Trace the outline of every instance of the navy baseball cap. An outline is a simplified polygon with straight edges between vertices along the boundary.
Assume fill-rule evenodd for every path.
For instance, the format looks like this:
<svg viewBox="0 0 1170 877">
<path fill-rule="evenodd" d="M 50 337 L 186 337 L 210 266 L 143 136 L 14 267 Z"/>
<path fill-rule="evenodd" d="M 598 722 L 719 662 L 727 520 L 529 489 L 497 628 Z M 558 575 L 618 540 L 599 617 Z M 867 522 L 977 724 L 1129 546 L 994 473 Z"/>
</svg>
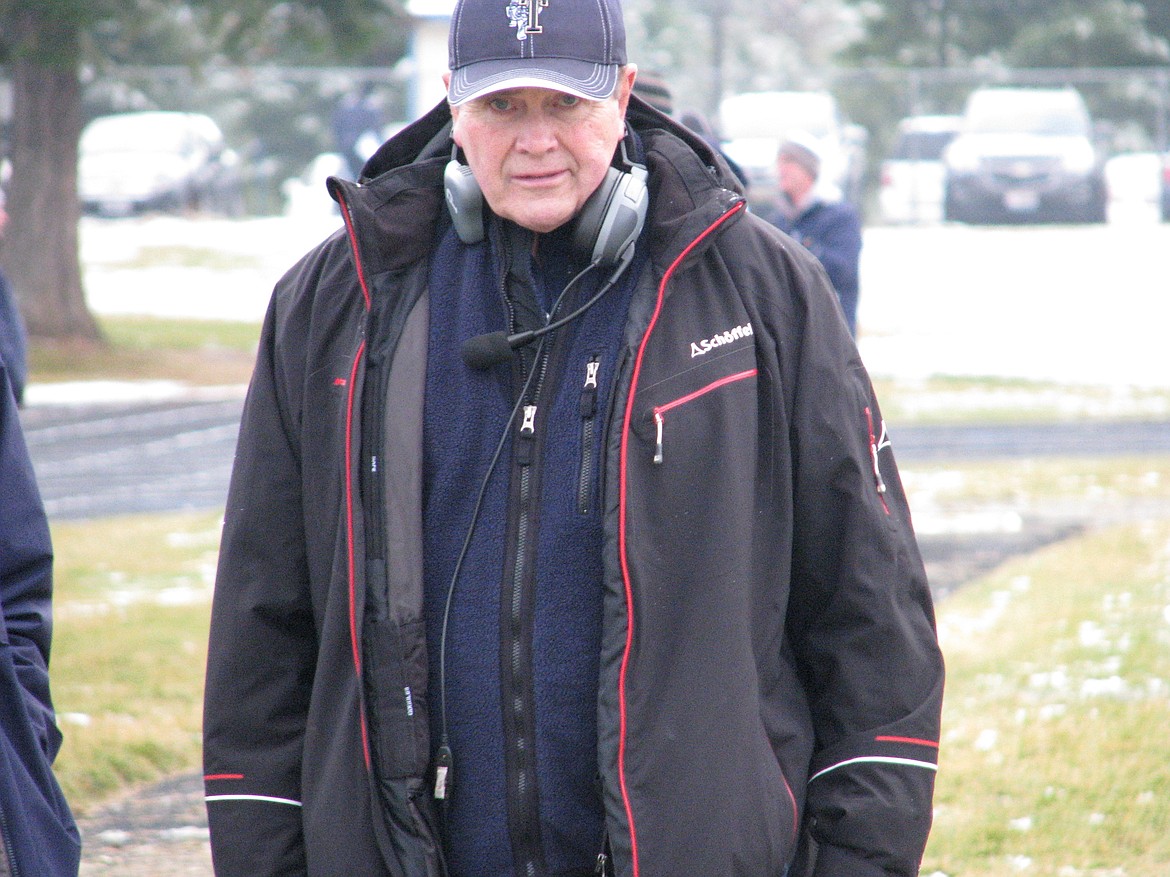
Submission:
<svg viewBox="0 0 1170 877">
<path fill-rule="evenodd" d="M 615 90 L 619 67 L 627 63 L 624 26 L 619 0 L 458 0 L 452 16 L 449 37 L 449 65 L 451 72 L 448 99 L 454 106 L 500 90 L 522 87 L 549 88 L 591 100 L 606 100 Z"/>
</svg>

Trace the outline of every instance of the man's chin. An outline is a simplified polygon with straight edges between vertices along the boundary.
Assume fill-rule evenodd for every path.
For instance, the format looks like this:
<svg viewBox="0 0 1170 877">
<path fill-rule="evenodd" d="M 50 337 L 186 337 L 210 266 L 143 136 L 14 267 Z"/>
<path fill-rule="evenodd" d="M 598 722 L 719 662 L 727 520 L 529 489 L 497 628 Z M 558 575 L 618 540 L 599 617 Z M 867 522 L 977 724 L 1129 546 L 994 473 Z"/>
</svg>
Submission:
<svg viewBox="0 0 1170 877">
<path fill-rule="evenodd" d="M 571 220 L 577 214 L 577 205 L 565 203 L 562 199 L 541 199 L 536 196 L 519 199 L 515 209 L 497 210 L 497 214 L 524 228 L 539 233 L 551 232 Z"/>
</svg>

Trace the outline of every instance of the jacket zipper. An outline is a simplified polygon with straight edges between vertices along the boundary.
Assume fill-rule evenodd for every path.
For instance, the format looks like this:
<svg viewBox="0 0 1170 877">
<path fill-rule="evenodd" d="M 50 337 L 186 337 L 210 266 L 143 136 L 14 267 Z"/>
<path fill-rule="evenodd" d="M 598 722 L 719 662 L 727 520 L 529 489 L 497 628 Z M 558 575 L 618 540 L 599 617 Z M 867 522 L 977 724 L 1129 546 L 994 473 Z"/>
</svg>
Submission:
<svg viewBox="0 0 1170 877">
<path fill-rule="evenodd" d="M 581 452 L 577 496 L 577 509 L 580 514 L 589 514 L 592 495 L 594 464 L 594 439 L 596 434 L 597 418 L 598 377 L 600 366 L 600 358 L 594 354 L 586 363 L 584 380 L 580 401 L 581 429 Z"/>
<path fill-rule="evenodd" d="M 539 402 L 548 368 L 550 355 L 546 345 L 540 345 L 532 366 L 537 372 L 529 399 L 523 407 L 515 450 L 515 462 L 518 467 L 517 526 L 514 546 L 515 563 L 511 580 L 507 652 L 510 664 L 511 685 L 505 700 L 508 717 L 507 727 L 512 728 L 513 765 L 517 766 L 510 779 L 519 826 L 539 826 L 539 812 L 535 779 L 535 742 L 530 731 L 532 722 L 529 680 L 530 645 L 527 641 L 527 604 L 532 585 L 529 558 L 534 520 L 532 504 L 533 486 L 533 468 L 540 456 L 536 430 Z M 522 863 L 522 877 L 534 877 L 538 872 L 537 862 L 541 860 L 539 831 L 523 829 L 520 837 L 514 837 L 515 849 Z"/>
<path fill-rule="evenodd" d="M 757 375 L 758 369 L 752 369 L 726 376 L 707 385 L 693 392 L 654 408 L 653 412 L 656 428 L 656 442 L 653 460 L 654 464 L 662 464 L 664 460 L 664 431 L 665 415 L 672 410 L 722 387 Z"/>
</svg>

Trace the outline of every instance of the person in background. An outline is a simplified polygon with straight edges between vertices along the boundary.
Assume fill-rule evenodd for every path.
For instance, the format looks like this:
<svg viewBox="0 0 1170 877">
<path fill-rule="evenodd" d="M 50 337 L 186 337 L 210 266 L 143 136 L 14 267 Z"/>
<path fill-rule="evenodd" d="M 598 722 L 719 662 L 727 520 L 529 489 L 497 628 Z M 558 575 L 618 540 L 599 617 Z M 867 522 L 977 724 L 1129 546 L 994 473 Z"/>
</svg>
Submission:
<svg viewBox="0 0 1170 877">
<path fill-rule="evenodd" d="M 51 700 L 48 672 L 52 629 L 52 549 L 48 525 L 21 428 L 6 367 L 0 362 L 0 600 L 4 623 L 0 627 L 0 874 L 15 877 L 77 877 L 81 843 L 77 827 L 51 768 L 62 741 Z"/>
<path fill-rule="evenodd" d="M 850 332 L 856 338 L 860 280 L 860 256 L 862 245 L 861 220 L 856 208 L 847 202 L 823 200 L 817 193 L 816 186 L 820 171 L 820 158 L 813 147 L 800 139 L 792 138 L 782 143 L 778 150 L 776 165 L 782 204 L 769 220 L 809 250 L 822 264 L 836 292 Z"/>
<path fill-rule="evenodd" d="M 373 85 L 365 82 L 358 91 L 347 95 L 339 102 L 333 113 L 332 126 L 336 149 L 345 162 L 349 179 L 358 180 L 369 153 L 381 140 L 382 113 L 374 94 Z"/>
<path fill-rule="evenodd" d="M 806 250 L 749 210 L 734 177 L 707 143 L 633 94 L 638 68 L 627 60 L 620 2 L 458 0 L 451 21 L 447 100 L 386 142 L 366 165 L 364 184 L 330 181 L 345 224 L 279 280 L 264 324 L 229 487 L 211 617 L 204 719 L 204 773 L 213 861 L 218 877 L 909 877 L 917 872 L 931 822 L 944 673 L 930 594 L 879 404 L 823 270 Z"/>
<path fill-rule="evenodd" d="M 8 370 L 9 380 L 17 405 L 22 404 L 27 380 L 27 338 L 26 329 L 9 282 L 3 271 L 0 271 L 0 360 Z M 3 237 L 8 220 L 5 208 L 5 194 L 0 188 L 0 241 Z"/>
</svg>

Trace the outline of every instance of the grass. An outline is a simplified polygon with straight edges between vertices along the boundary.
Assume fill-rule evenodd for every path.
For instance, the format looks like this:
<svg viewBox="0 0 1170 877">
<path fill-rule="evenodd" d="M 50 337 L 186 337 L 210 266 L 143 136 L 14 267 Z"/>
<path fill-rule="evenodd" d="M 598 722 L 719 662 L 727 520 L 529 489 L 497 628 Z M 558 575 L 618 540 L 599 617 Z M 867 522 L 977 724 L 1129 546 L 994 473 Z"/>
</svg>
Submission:
<svg viewBox="0 0 1170 877">
<path fill-rule="evenodd" d="M 962 877 L 995 877 L 1015 873 L 1052 877 L 1163 877 L 1170 853 L 1170 736 L 1165 731 L 1170 722 L 1170 520 L 1112 527 L 1005 564 L 991 576 L 953 595 L 940 609 L 940 633 L 948 663 L 948 685 L 934 827 L 922 873 Z"/>
<path fill-rule="evenodd" d="M 99 325 L 105 337 L 105 344 L 56 343 L 39 339 L 31 344 L 29 359 L 30 383 L 95 380 L 172 380 L 197 385 L 220 385 L 246 382 L 251 374 L 260 328 L 256 323 L 126 316 L 99 317 Z"/>
<path fill-rule="evenodd" d="M 218 546 L 220 513 L 216 513 L 130 516 L 87 522 L 59 522 L 52 525 L 55 554 L 55 630 L 51 666 L 55 704 L 66 740 L 55 767 L 69 800 L 79 812 L 127 786 L 199 767 L 201 706 L 212 578 Z"/>
<path fill-rule="evenodd" d="M 1170 417 L 1170 390 L 1154 388 L 1065 385 L 1018 379 L 938 376 L 918 381 L 875 378 L 874 383 L 888 423 L 935 423 L 954 424 L 971 423 L 1050 422 L 1091 419 L 1162 419 Z"/>
</svg>

